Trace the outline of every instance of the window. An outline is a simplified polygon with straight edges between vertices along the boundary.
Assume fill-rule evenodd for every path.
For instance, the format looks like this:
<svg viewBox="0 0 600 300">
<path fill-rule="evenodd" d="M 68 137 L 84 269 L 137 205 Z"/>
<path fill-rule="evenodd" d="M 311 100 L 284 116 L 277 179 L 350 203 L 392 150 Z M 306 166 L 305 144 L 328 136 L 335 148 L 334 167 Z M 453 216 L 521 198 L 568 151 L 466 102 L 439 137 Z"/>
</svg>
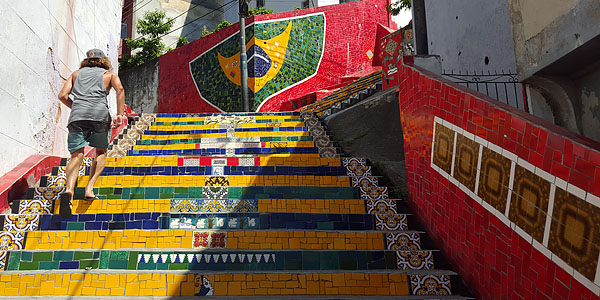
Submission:
<svg viewBox="0 0 600 300">
<path fill-rule="evenodd" d="M 257 7 L 264 7 L 265 5 L 265 0 L 257 0 Z"/>
</svg>

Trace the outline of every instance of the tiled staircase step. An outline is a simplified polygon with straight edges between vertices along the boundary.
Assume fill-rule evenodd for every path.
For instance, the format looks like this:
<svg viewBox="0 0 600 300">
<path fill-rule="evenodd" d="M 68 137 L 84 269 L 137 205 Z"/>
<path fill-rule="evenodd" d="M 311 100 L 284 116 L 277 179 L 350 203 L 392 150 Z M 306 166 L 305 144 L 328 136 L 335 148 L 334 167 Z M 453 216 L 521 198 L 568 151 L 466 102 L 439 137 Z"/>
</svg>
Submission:
<svg viewBox="0 0 600 300">
<path fill-rule="evenodd" d="M 361 199 L 229 199 L 124 199 L 119 195 L 108 195 L 108 197 L 116 197 L 116 199 L 104 199 L 100 201 L 92 201 L 80 200 L 83 194 L 77 192 L 73 207 L 73 213 L 78 214 L 107 213 L 140 213 L 151 212 L 166 213 L 170 212 L 177 213 L 183 213 L 222 212 L 226 213 L 235 212 L 282 212 L 305 213 L 356 213 L 361 214 L 366 213 L 365 201 Z M 41 199 L 17 200 L 13 201 L 12 212 L 16 214 L 47 214 L 58 213 L 58 207 L 53 207 L 58 205 L 57 194 L 47 199 Z M 405 200 L 395 199 L 388 199 L 392 203 L 396 203 L 396 212 L 400 214 L 410 213 Z"/>
<path fill-rule="evenodd" d="M 186 121 L 162 122 L 163 118 L 157 118 L 155 122 L 152 123 L 152 126 L 177 126 L 200 125 L 206 125 L 215 124 L 215 123 L 210 120 Z M 287 117 L 283 118 L 279 117 L 270 117 L 266 119 L 255 119 L 253 123 L 242 123 L 238 125 L 250 126 L 268 123 L 289 122 L 303 122 L 303 118 L 299 117 L 291 118 Z M 228 126 L 228 124 L 216 124 L 221 126 Z"/>
<path fill-rule="evenodd" d="M 216 143 L 241 143 L 286 142 L 309 141 L 313 141 L 313 136 L 268 136 L 264 137 L 258 136 L 253 137 L 235 137 L 213 138 L 180 139 L 162 140 L 145 140 L 141 139 L 136 141 L 135 145 L 178 145 L 193 144 Z"/>
<path fill-rule="evenodd" d="M 143 249 L 126 249 L 124 250 L 98 250 L 94 251 L 60 250 L 53 251 L 43 250 L 33 250 L 9 251 L 5 270 L 9 271 L 98 269 L 103 270 L 201 270 L 224 271 L 246 271 L 269 270 L 287 271 L 298 270 L 306 271 L 311 270 L 344 270 L 348 271 L 365 270 L 431 270 L 434 266 L 438 269 L 445 269 L 449 266 L 437 262 L 444 262 L 438 250 L 418 250 L 410 251 L 376 250 L 366 251 L 362 250 L 348 251 L 324 250 L 275 250 L 217 251 L 213 250 L 199 251 L 150 251 Z"/>
<path fill-rule="evenodd" d="M 158 186 L 107 187 L 94 188 L 96 195 L 101 199 L 219 199 L 360 199 L 360 189 L 347 186 L 236 186 L 205 186 L 205 181 L 194 183 L 190 186 L 184 186 L 184 182 L 179 186 L 168 185 Z M 23 199 L 36 199 L 57 200 L 64 187 L 40 187 L 36 188 L 29 188 Z M 84 190 L 81 186 L 75 189 L 74 200 L 80 200 L 84 199 Z M 204 186 L 193 186 L 200 183 Z M 155 176 L 159 178 L 170 176 Z M 128 176 L 119 176 L 121 179 Z M 340 177 L 341 181 L 345 177 Z"/>
<path fill-rule="evenodd" d="M 134 229 L 194 229 L 198 230 L 211 229 L 255 229 L 266 230 L 270 229 L 319 230 L 337 230 L 341 231 L 370 230 L 389 230 L 379 222 L 380 218 L 395 218 L 398 225 L 394 230 L 423 230 L 417 225 L 411 225 L 418 223 L 414 216 L 405 214 L 393 215 L 354 214 L 284 213 L 277 212 L 273 213 L 252 213 L 248 212 L 238 213 L 159 213 L 139 212 L 137 213 L 108 213 L 74 214 L 69 218 L 63 218 L 55 214 L 34 215 L 30 214 L 20 214 L 0 215 L 0 221 L 1 231 L 32 231 L 65 230 L 73 231 L 80 230 L 111 230 Z"/>
<path fill-rule="evenodd" d="M 0 295 L 27 295 L 36 296 L 40 295 L 107 296 L 189 296 L 210 294 L 215 296 L 260 295 L 333 295 L 337 296 L 354 295 L 443 295 L 457 294 L 462 287 L 460 279 L 453 271 L 416 271 L 390 270 L 348 271 L 342 270 L 320 271 L 295 271 L 291 272 L 269 271 L 216 272 L 212 271 L 195 272 L 187 271 L 149 271 L 145 272 L 135 271 L 74 270 L 62 271 L 50 274 L 46 271 L 7 271 L 0 279 Z"/>
<path fill-rule="evenodd" d="M 424 232 L 412 231 L 384 232 L 378 231 L 337 231 L 315 230 L 311 231 L 295 230 L 235 230 L 231 229 L 215 230 L 180 230 L 146 230 L 72 231 L 31 231 L 14 238 L 15 243 L 23 243 L 26 250 L 39 249 L 127 249 L 131 248 L 140 249 L 194 249 L 267 250 L 291 249 L 302 250 L 410 250 L 433 249 L 431 242 L 421 238 Z M 11 232 L 0 232 L 0 235 L 9 235 Z"/>
<path fill-rule="evenodd" d="M 243 157 L 231 157 L 227 156 L 219 157 L 189 156 L 178 157 L 176 156 L 148 156 L 126 157 L 117 158 L 115 157 L 110 157 L 106 159 L 106 167 L 165 167 L 169 166 L 173 167 L 180 166 L 220 166 L 224 165 L 231 166 L 263 166 L 267 167 L 271 166 L 292 167 L 316 167 L 323 166 L 338 167 L 342 166 L 339 158 L 325 158 L 317 157 L 291 156 L 275 154 L 268 157 L 249 156 Z M 89 168 L 92 162 L 91 158 L 85 158 L 81 168 Z M 62 158 L 61 164 L 58 168 L 62 169 L 66 166 L 68 159 Z M 59 170 L 57 169 L 53 175 L 58 175 Z"/>
<path fill-rule="evenodd" d="M 306 131 L 278 131 L 260 132 L 247 131 L 243 132 L 232 132 L 228 134 L 227 132 L 208 133 L 200 134 L 169 134 L 153 135 L 144 133 L 142 137 L 143 140 L 166 140 L 179 139 L 177 140 L 186 139 L 211 138 L 241 137 L 270 137 L 283 136 L 287 137 L 292 136 L 309 136 L 309 133 Z"/>
<path fill-rule="evenodd" d="M 425 300 L 470 300 L 475 298 L 454 295 L 446 296 L 415 296 L 417 295 L 399 296 L 395 295 L 391 296 L 375 295 L 376 296 L 362 295 L 343 295 L 343 299 L 351 300 L 374 299 L 416 300 L 424 299 Z M 150 299 L 149 296 L 140 297 L 132 296 L 123 296 L 125 297 L 112 296 L 111 299 L 134 300 L 192 300 L 197 299 L 197 296 L 152 296 Z M 273 295 L 278 299 L 285 300 L 289 299 L 298 300 L 311 300 L 315 299 L 322 300 L 340 300 L 340 296 L 333 295 L 329 296 L 325 295 Z M 46 295 L 44 296 L 23 296 L 24 299 L 39 300 L 71 300 L 72 296 L 55 296 Z M 254 300 L 261 299 L 265 299 L 265 296 L 215 296 L 216 299 Z M 77 299 L 84 300 L 102 300 L 107 298 L 103 296 L 78 296 Z M 7 300 L 20 299 L 18 296 L 0 296 L 0 300 Z"/>
<path fill-rule="evenodd" d="M 152 130 L 148 129 L 143 132 L 143 136 L 150 135 L 158 136 L 165 135 L 199 135 L 206 134 L 227 133 L 234 132 L 232 133 L 255 132 L 263 133 L 272 132 L 306 132 L 308 131 L 307 127 L 303 126 L 296 126 L 274 127 L 258 126 L 256 127 L 241 127 L 225 128 L 203 129 L 179 130 L 170 129 L 172 127 L 168 127 L 169 129 L 163 130 Z"/>
<path fill-rule="evenodd" d="M 262 118 L 268 119 L 272 116 L 285 117 L 297 117 L 301 114 L 298 112 L 226 112 L 222 113 L 160 113 L 156 114 L 156 118 L 199 118 L 214 117 L 214 118 L 222 116 L 227 117 L 237 117 L 247 116 L 256 117 L 257 119 Z"/>
<path fill-rule="evenodd" d="M 281 127 L 285 128 L 296 127 L 305 127 L 305 123 L 300 119 L 271 119 L 270 122 L 250 123 L 230 124 L 206 123 L 205 121 L 185 122 L 154 122 L 146 129 L 150 131 L 159 130 L 171 131 L 184 130 L 207 130 L 220 129 L 235 128 L 239 129 L 244 128 L 259 128 L 259 131 L 263 131 L 262 128 L 276 128 Z"/>
<path fill-rule="evenodd" d="M 262 155 L 283 154 L 317 156 L 319 153 L 317 148 L 313 147 L 282 147 L 266 148 L 258 147 L 256 148 L 213 148 L 169 150 L 129 150 L 127 153 L 128 156 L 147 156 L 170 155 L 211 155 L 215 156 L 220 155 L 220 156 L 227 155 L 233 156 L 234 155 Z"/>
<path fill-rule="evenodd" d="M 314 141 L 287 141 L 281 142 L 277 142 L 211 142 L 193 143 L 181 144 L 159 145 L 137 145 L 133 146 L 132 150 L 168 150 L 201 149 L 211 150 L 214 149 L 248 149 L 261 148 L 272 149 L 285 147 L 292 148 L 308 148 L 315 147 Z"/>
<path fill-rule="evenodd" d="M 225 175 L 301 175 L 324 176 L 346 176 L 346 170 L 342 167 L 320 166 L 308 166 L 304 167 L 296 166 L 236 166 L 219 165 L 215 166 L 181 166 L 132 167 L 105 167 L 101 176 L 131 175 L 136 176 L 159 175 L 216 175 L 215 172 Z M 54 167 L 52 175 L 47 176 L 43 176 L 40 182 L 40 186 L 44 186 L 48 182 L 53 182 L 60 178 L 65 178 L 66 174 L 64 168 Z M 90 170 L 87 167 L 83 175 L 87 176 Z M 227 159 L 220 159 L 222 163 L 227 164 Z"/>
</svg>

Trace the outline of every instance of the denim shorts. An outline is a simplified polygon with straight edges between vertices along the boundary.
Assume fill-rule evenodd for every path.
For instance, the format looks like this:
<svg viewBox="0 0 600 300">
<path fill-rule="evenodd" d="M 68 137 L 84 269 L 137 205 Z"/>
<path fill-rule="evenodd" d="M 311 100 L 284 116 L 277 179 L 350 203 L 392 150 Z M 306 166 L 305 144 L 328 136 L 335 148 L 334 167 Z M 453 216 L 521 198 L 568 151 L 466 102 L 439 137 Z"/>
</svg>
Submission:
<svg viewBox="0 0 600 300">
<path fill-rule="evenodd" d="M 104 149 L 108 148 L 111 135 L 110 125 L 109 123 L 94 121 L 73 121 L 68 126 L 69 131 L 68 136 L 68 149 L 70 153 L 72 153 L 88 145 L 95 148 Z"/>
</svg>

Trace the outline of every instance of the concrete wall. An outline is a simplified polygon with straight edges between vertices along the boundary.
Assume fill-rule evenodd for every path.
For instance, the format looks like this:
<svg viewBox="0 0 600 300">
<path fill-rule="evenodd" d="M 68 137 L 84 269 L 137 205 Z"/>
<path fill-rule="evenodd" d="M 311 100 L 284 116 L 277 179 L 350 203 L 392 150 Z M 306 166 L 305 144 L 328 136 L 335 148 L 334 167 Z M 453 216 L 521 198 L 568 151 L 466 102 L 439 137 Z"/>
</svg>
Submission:
<svg viewBox="0 0 600 300">
<path fill-rule="evenodd" d="M 142 65 L 124 71 L 119 75 L 126 91 L 126 96 L 125 103 L 131 107 L 133 111 L 139 114 L 144 113 L 156 113 L 158 110 L 159 64 L 159 59 L 157 58 Z"/>
<path fill-rule="evenodd" d="M 520 78 L 524 80 L 531 76 L 600 34 L 600 2 L 596 0 L 508 0 L 513 31 L 517 66 Z"/>
<path fill-rule="evenodd" d="M 158 9 L 164 11 L 168 17 L 176 19 L 172 28 L 173 32 L 167 35 L 162 38 L 163 43 L 168 47 L 175 48 L 177 40 L 181 36 L 186 37 L 189 41 L 193 41 L 199 38 L 205 25 L 209 31 L 213 29 L 224 20 L 223 9 L 235 9 L 237 12 L 237 2 L 223 7 L 221 6 L 228 1 L 220 0 L 202 1 L 204 0 L 136 0 L 134 4 L 133 14 L 132 37 L 134 39 L 140 36 L 136 31 L 135 27 L 138 19 L 143 19 L 144 13 Z M 130 14 L 131 12 L 125 10 L 124 14 Z M 184 25 L 189 24 L 181 28 L 175 29 Z"/>
<path fill-rule="evenodd" d="M 0 77 L 0 145 L 0 175 L 4 174 L 31 155 L 36 154 L 67 155 L 66 144 L 66 122 L 70 110 L 58 102 L 57 95 L 65 79 L 79 67 L 79 63 L 85 56 L 85 51 L 91 48 L 100 48 L 106 52 L 116 70 L 119 44 L 121 13 L 121 0 L 89 1 L 45 0 L 11 1 L 0 0 L 0 40 L 0 59 L 3 64 L 3 71 Z M 115 105 L 114 91 L 108 99 L 114 111 Z"/>
<path fill-rule="evenodd" d="M 442 69 L 466 72 L 481 71 L 509 70 L 516 71 L 511 27 L 508 8 L 506 1 L 490 0 L 473 1 L 469 0 L 450 0 L 444 1 L 426 0 L 425 5 L 427 25 L 427 34 L 429 54 L 440 55 L 442 60 Z"/>
</svg>

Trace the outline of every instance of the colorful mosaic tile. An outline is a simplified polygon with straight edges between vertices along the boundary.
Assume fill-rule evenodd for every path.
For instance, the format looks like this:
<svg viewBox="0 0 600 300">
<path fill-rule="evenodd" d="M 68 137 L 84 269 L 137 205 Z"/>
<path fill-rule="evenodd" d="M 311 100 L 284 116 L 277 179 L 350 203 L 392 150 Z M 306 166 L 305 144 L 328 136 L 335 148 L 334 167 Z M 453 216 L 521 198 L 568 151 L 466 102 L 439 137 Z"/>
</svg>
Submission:
<svg viewBox="0 0 600 300">
<path fill-rule="evenodd" d="M 548 246 L 550 250 L 588 279 L 593 280 L 596 275 L 598 262 L 600 243 L 600 208 L 582 200 L 570 193 L 560 188 L 556 188 Z"/>
<path fill-rule="evenodd" d="M 448 128 L 438 123 L 435 123 L 435 132 L 433 154 L 433 163 L 449 174 L 451 173 L 452 160 L 453 156 L 454 138 L 454 132 Z"/>
<path fill-rule="evenodd" d="M 367 213 L 372 214 L 384 215 L 395 214 L 397 213 L 396 206 L 396 204 L 394 200 L 385 198 L 387 199 L 367 200 L 366 203 L 367 209 Z"/>
<path fill-rule="evenodd" d="M 509 181 L 511 169 L 511 161 L 498 153 L 487 148 L 484 148 L 482 153 L 478 194 L 482 199 L 501 212 L 506 212 L 507 198 L 509 190 Z"/>
<path fill-rule="evenodd" d="M 323 13 L 293 19 L 277 20 L 262 23 L 254 24 L 246 28 L 249 57 L 256 57 L 248 61 L 248 70 L 251 105 L 251 110 L 255 110 L 270 96 L 279 91 L 295 84 L 312 75 L 317 71 L 323 51 L 325 27 L 325 17 Z M 233 34 L 215 47 L 205 52 L 190 62 L 190 70 L 198 91 L 202 97 L 223 111 L 242 111 L 239 84 L 239 51 L 238 34 Z"/>
<path fill-rule="evenodd" d="M 53 206 L 54 200 L 46 199 L 39 199 L 35 200 L 19 200 L 19 205 L 17 213 L 20 214 L 28 215 L 47 214 L 51 214 L 53 210 Z"/>
<path fill-rule="evenodd" d="M 513 188 L 509 211 L 509 219 L 539 242 L 543 242 L 544 229 L 546 225 L 547 214 L 550 192 L 550 183 L 521 166 L 517 165 L 515 169 Z"/>
<path fill-rule="evenodd" d="M 362 158 L 342 158 L 343 165 L 347 171 L 347 175 L 355 177 L 372 176 L 371 167 L 367 165 L 366 159 Z"/>
<path fill-rule="evenodd" d="M 226 248 L 227 234 L 223 232 L 193 232 L 193 240 L 192 247 L 195 248 Z"/>
<path fill-rule="evenodd" d="M 4 231 L 0 233 L 0 250 L 19 250 L 24 248 L 25 236 L 26 233 L 20 232 L 12 232 Z"/>
<path fill-rule="evenodd" d="M 433 255 L 432 251 L 424 251 L 396 251 L 398 269 L 405 270 L 429 270 L 434 268 Z"/>
<path fill-rule="evenodd" d="M 4 224 L 3 231 L 16 231 L 20 232 L 25 231 L 34 231 L 38 229 L 39 225 L 40 215 L 26 214 L 13 214 L 4 216 Z"/>
<path fill-rule="evenodd" d="M 394 250 L 421 250 L 420 236 L 418 233 L 402 232 L 398 232 L 394 233 L 386 233 L 387 249 Z"/>
<path fill-rule="evenodd" d="M 225 176 L 206 176 L 205 179 L 205 185 L 206 187 L 210 187 L 219 186 L 217 187 L 229 186 L 229 178 Z"/>
<path fill-rule="evenodd" d="M 456 153 L 454 165 L 454 172 L 453 176 L 460 182 L 472 191 L 475 191 L 475 186 L 477 175 L 477 167 L 479 155 L 479 144 L 459 134 L 457 137 Z"/>
<path fill-rule="evenodd" d="M 414 295 L 452 295 L 450 277 L 447 275 L 411 275 L 410 278 L 411 284 L 411 288 Z"/>
<path fill-rule="evenodd" d="M 204 186 L 202 192 L 203 190 L 203 197 L 209 199 L 224 199 L 228 198 L 228 191 L 229 189 L 225 186 Z"/>
<path fill-rule="evenodd" d="M 186 212 L 211 212 L 215 213 L 220 212 L 256 212 L 258 209 L 258 200 L 223 199 L 171 199 L 171 212 L 185 213 Z"/>
</svg>

